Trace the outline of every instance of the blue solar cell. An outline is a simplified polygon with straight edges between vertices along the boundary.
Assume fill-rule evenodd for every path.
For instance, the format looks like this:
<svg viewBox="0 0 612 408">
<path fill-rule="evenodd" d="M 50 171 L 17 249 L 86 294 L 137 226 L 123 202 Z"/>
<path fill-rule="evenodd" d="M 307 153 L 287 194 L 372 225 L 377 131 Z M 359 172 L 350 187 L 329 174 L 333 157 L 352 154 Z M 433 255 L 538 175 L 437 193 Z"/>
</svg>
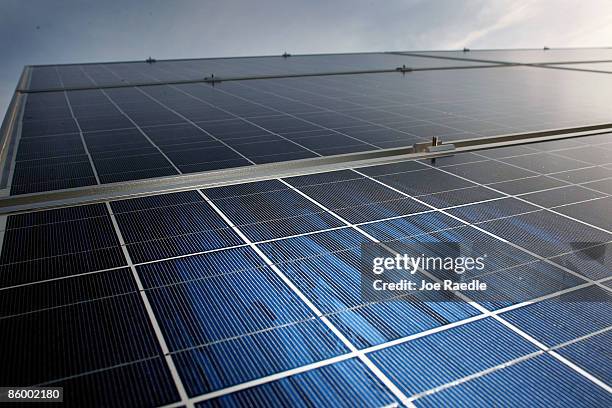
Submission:
<svg viewBox="0 0 612 408">
<path fill-rule="evenodd" d="M 206 279 L 162 287 L 148 290 L 148 296 L 165 335 L 170 350 L 178 350 L 218 341 L 311 318 L 313 314 L 270 268 L 257 269 L 216 276 Z"/>
<path fill-rule="evenodd" d="M 454 228 L 465 224 L 455 219 L 444 214 L 436 212 L 428 212 L 430 213 L 421 214 L 384 221 L 376 222 L 359 226 L 366 232 L 378 240 L 385 241 L 404 238 L 444 229 Z"/>
<path fill-rule="evenodd" d="M 116 213 L 116 218 L 126 243 L 128 244 L 199 232 L 228 228 L 227 224 L 219 217 L 209 204 L 203 201 L 187 203 L 175 206 L 161 207 L 125 213 Z"/>
<path fill-rule="evenodd" d="M 207 345 L 176 353 L 175 357 L 178 370 L 184 381 L 188 394 L 192 396 L 206 393 L 316 362 L 350 352 L 343 344 L 320 320 L 316 319 L 280 327 Z M 230 356 L 240 356 L 239 360 L 228 357 Z"/>
<path fill-rule="evenodd" d="M 549 346 L 557 345 L 612 325 L 612 296 L 606 291 L 595 286 L 591 286 L 560 296 L 504 313 L 501 316 L 538 340 Z"/>
<path fill-rule="evenodd" d="M 549 208 L 554 206 L 565 205 L 604 196 L 603 194 L 577 186 L 568 186 L 566 187 L 558 188 L 551 190 L 524 195 L 521 198 L 542 206 Z M 557 211 L 565 213 L 566 209 L 560 208 L 555 210 Z M 575 216 L 570 213 L 569 215 Z"/>
<path fill-rule="evenodd" d="M 349 249 L 359 249 L 362 244 L 371 242 L 367 237 L 351 228 L 342 228 L 337 230 L 317 233 L 258 244 L 259 247 L 273 263 L 280 263 L 323 255 Z"/>
<path fill-rule="evenodd" d="M 156 356 L 162 353 L 139 294 L 135 293 L 92 301 L 8 318 L 0 319 L 0 331 L 12 334 L 0 338 L 4 364 L 13 369 L 0 371 L 0 383 L 9 384 L 34 385 L 63 378 Z M 62 339 L 59 341 L 50 341 L 50 339 Z"/>
<path fill-rule="evenodd" d="M 224 199 L 214 199 L 215 203 L 227 217 L 252 241 L 258 241 L 295 235 L 344 225 L 342 222 L 296 192 L 285 187 L 285 189 L 269 191 L 261 193 Z M 212 189 L 214 195 L 232 194 L 224 191 L 225 187 Z M 264 188 L 275 188 L 269 184 L 264 184 Z M 257 189 L 257 182 L 251 187 Z M 203 192 L 208 195 L 208 189 Z"/>
<path fill-rule="evenodd" d="M 503 162 L 521 167 L 522 168 L 544 174 L 559 172 L 563 171 L 572 170 L 589 166 L 589 163 L 568 158 L 562 159 L 555 155 L 547 153 L 538 153 L 502 159 Z"/>
<path fill-rule="evenodd" d="M 399 173 L 395 173 L 374 177 L 378 180 L 391 187 L 410 195 L 419 195 L 430 194 L 438 192 L 476 186 L 475 184 L 449 174 L 444 173 L 436 169 L 427 169 L 419 171 L 411 171 Z M 380 169 L 376 171 L 386 171 Z"/>
<path fill-rule="evenodd" d="M 609 196 L 607 197 L 593 200 L 585 202 L 568 205 L 554 210 L 561 213 L 588 223 L 597 227 L 612 231 L 612 214 L 611 210 L 612 206 L 612 200 Z"/>
<path fill-rule="evenodd" d="M 78 132 L 78 128 L 73 118 L 59 118 L 61 119 L 38 120 L 24 121 L 22 127 L 22 138 L 32 138 L 42 136 L 57 134 L 75 133 Z"/>
<path fill-rule="evenodd" d="M 539 349 L 500 323 L 490 317 L 477 321 L 374 352 L 370 355 L 375 364 L 408 396 L 414 395 L 526 355 L 538 351 Z"/>
<path fill-rule="evenodd" d="M 117 246 L 108 248 L 98 249 L 86 252 L 58 255 L 47 258 L 34 259 L 21 261 L 17 263 L 0 264 L 0 287 L 6 287 L 45 280 L 63 277 L 110 268 L 114 268 L 126 265 L 126 261 L 121 248 Z"/>
<path fill-rule="evenodd" d="M 363 178 L 316 185 L 310 185 L 299 187 L 299 189 L 333 212 L 339 215 L 351 223 L 358 223 L 409 214 L 428 210 L 429 208 L 401 194 L 389 189 L 370 179 Z M 298 176 L 290 181 L 299 184 L 306 184 Z"/>
<path fill-rule="evenodd" d="M 485 187 L 477 186 L 461 189 L 418 196 L 418 199 L 428 204 L 441 209 L 453 206 L 463 205 L 475 202 L 489 200 L 502 197 L 502 194 L 493 191 Z"/>
<path fill-rule="evenodd" d="M 55 223 L 88 218 L 103 217 L 108 214 L 106 207 L 102 204 L 80 206 L 63 208 L 52 210 L 33 212 L 10 216 L 7 219 L 6 229 L 11 229 L 38 225 Z"/>
<path fill-rule="evenodd" d="M 558 353 L 607 384 L 612 383 L 612 357 L 609 352 L 609 347 L 612 341 L 612 331 L 609 330 L 602 333 L 581 341 L 568 345 L 557 350 Z"/>
<path fill-rule="evenodd" d="M 3 249 L 0 259 L 0 264 L 6 264 L 29 261 L 35 259 L 82 253 L 120 246 L 109 215 L 96 217 L 81 219 L 74 219 L 65 221 L 35 225 L 28 227 L 10 229 L 5 231 Z M 52 215 L 58 216 L 58 212 Z"/>
<path fill-rule="evenodd" d="M 345 361 L 326 366 L 290 377 L 261 385 L 198 404 L 198 408 L 211 407 L 228 407 L 249 406 L 256 407 L 279 406 L 305 407 L 320 406 L 385 406 L 397 404 L 396 400 L 384 386 L 369 371 L 362 363 L 355 359 Z"/>
<path fill-rule="evenodd" d="M 462 164 L 445 168 L 445 170 L 459 176 L 467 178 L 476 182 L 485 184 L 488 183 L 498 182 L 539 175 L 537 173 L 506 164 L 494 161 L 488 161 L 475 163 Z"/>
<path fill-rule="evenodd" d="M 102 272 L 78 276 L 66 279 L 52 280 L 52 281 L 22 286 L 2 291 L 0 298 L 0 317 L 3 317 L 32 312 L 39 310 L 58 307 L 70 304 L 89 301 L 110 296 L 114 296 L 137 291 L 137 286 L 130 269 L 126 268 L 120 268 Z"/>
<path fill-rule="evenodd" d="M 196 255 L 141 265 L 136 267 L 144 287 L 149 288 L 174 284 L 182 282 L 205 279 L 221 275 L 231 274 L 240 271 L 254 270 L 265 266 L 265 262 L 248 246 L 244 246 L 231 249 L 217 251 Z"/>
<path fill-rule="evenodd" d="M 367 303 L 329 315 L 330 320 L 356 347 L 364 348 L 384 343 L 431 329 L 473 316 L 479 313 L 476 309 L 455 297 L 447 297 L 440 293 L 431 293 L 421 292 L 411 296 L 407 295 L 375 303 Z M 420 278 L 415 279 L 419 282 Z"/>
<path fill-rule="evenodd" d="M 501 270 L 494 273 L 483 272 L 482 276 L 475 274 L 480 281 L 486 283 L 487 287 L 486 291 L 464 291 L 465 295 L 478 302 L 489 309 L 497 309 L 530 300 L 586 283 L 586 281 L 568 272 L 544 262 L 535 262 L 528 264 Z M 471 279 L 473 274 L 466 273 Z"/>
<path fill-rule="evenodd" d="M 152 358 L 146 360 L 69 378 L 47 384 L 47 386 L 64 387 L 64 406 L 77 407 L 90 406 L 108 406 L 129 408 L 136 406 L 157 406 L 169 404 L 181 400 L 165 360 L 161 358 Z"/>
<path fill-rule="evenodd" d="M 562 267 L 567 268 L 588 278 L 596 280 L 612 276 L 612 244 L 606 243 L 607 244 L 594 246 L 578 251 L 556 257 L 552 257 L 551 260 Z"/>
<path fill-rule="evenodd" d="M 503 199 L 482 203 L 469 205 L 454 209 L 449 209 L 448 213 L 458 217 L 470 223 L 476 223 L 492 219 L 506 217 L 528 212 L 539 210 L 539 208 L 514 198 L 503 198 Z"/>
<path fill-rule="evenodd" d="M 415 401 L 416 406 L 430 406 L 435 407 L 453 405 L 468 405 L 472 407 L 489 407 L 493 405 L 504 406 L 550 406 L 552 401 L 561 406 L 583 407 L 608 406 L 612 404 L 612 395 L 565 365 L 548 355 L 544 355 L 527 360 L 509 367 L 450 388 Z"/>
<path fill-rule="evenodd" d="M 502 238 L 526 248 L 542 256 L 553 256 L 581 249 L 589 245 L 583 243 L 602 243 L 612 240 L 612 234 L 607 233 L 547 211 L 539 211 L 504 219 L 485 222 L 478 226 Z"/>
</svg>

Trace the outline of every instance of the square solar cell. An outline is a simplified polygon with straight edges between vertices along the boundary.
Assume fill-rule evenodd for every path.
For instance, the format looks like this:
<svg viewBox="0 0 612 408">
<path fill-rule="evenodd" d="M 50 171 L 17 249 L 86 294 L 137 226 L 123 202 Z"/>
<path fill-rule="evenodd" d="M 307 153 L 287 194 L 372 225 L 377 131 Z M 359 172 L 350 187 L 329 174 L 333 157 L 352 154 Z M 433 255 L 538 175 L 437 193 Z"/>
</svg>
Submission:
<svg viewBox="0 0 612 408">
<path fill-rule="evenodd" d="M 193 396 L 210 392 L 270 375 L 347 353 L 348 350 L 333 332 L 317 319 L 278 327 L 194 348 L 176 353 L 177 368 L 185 383 L 188 394 Z M 241 356 L 239 360 L 227 357 L 232 355 Z"/>
<path fill-rule="evenodd" d="M 374 177 L 389 187 L 390 186 L 412 196 L 422 195 L 476 186 L 475 184 L 455 176 L 440 171 L 436 169 L 425 169 L 427 170 L 405 172 Z"/>
<path fill-rule="evenodd" d="M 513 198 L 502 198 L 502 199 L 476 204 L 463 206 L 458 208 L 446 210 L 448 213 L 460 218 L 469 223 L 477 223 L 493 219 L 502 218 L 540 210 L 535 206 Z"/>
<path fill-rule="evenodd" d="M 344 225 L 342 222 L 299 194 L 280 183 L 276 182 L 276 190 L 267 192 L 236 196 L 228 199 L 213 199 L 214 202 L 229 219 L 252 241 L 258 241 L 295 235 Z M 206 195 L 211 190 L 212 197 L 224 194 L 224 186 L 203 191 Z M 257 188 L 256 182 L 253 187 Z"/>
<path fill-rule="evenodd" d="M 88 213 L 63 210 L 53 210 L 36 216 L 16 216 L 14 220 L 10 217 L 7 224 L 9 228 L 4 232 L 3 249 L 0 258 L 0 286 L 11 286 L 24 283 L 72 275 L 75 274 L 126 265 L 116 234 L 109 216 L 105 213 L 101 217 L 96 213 L 89 213 L 95 217 L 79 219 L 74 218 Z"/>
<path fill-rule="evenodd" d="M 314 199 L 328 209 L 337 214 L 351 223 L 359 223 L 384 218 L 388 218 L 428 210 L 428 207 L 383 186 L 370 179 L 362 178 L 318 185 L 314 184 L 298 188 L 303 192 Z M 300 184 L 300 177 L 288 179 L 289 184 L 295 183 Z"/>
<path fill-rule="evenodd" d="M 171 352 L 236 337 L 312 318 L 313 314 L 270 268 L 243 271 L 167 286 L 147 290 L 147 294 L 165 337 Z"/>
<path fill-rule="evenodd" d="M 185 282 L 195 281 L 238 272 L 253 270 L 253 273 L 259 273 L 255 270 L 266 266 L 265 262 L 249 246 L 244 246 L 235 248 L 176 258 L 137 266 L 137 270 L 144 288 L 151 288 Z"/>
<path fill-rule="evenodd" d="M 596 280 L 606 278 L 612 275 L 612 244 L 608 242 L 600 245 L 594 245 L 569 253 L 555 257 L 550 258 L 555 264 L 574 271 L 587 278 Z"/>
<path fill-rule="evenodd" d="M 218 146 L 201 148 L 196 148 L 185 146 L 179 150 L 173 150 L 165 152 L 172 162 L 179 166 L 233 160 L 242 160 L 246 165 L 251 164 L 239 153 L 234 150 L 222 145 Z"/>
<path fill-rule="evenodd" d="M 561 344 L 607 327 L 612 324 L 612 293 L 596 286 L 590 286 L 549 299 L 501 314 L 501 317 L 550 347 Z"/>
<path fill-rule="evenodd" d="M 606 197 L 580 203 L 572 204 L 557 208 L 554 210 L 561 213 L 603 229 L 612 230 L 612 198 Z"/>
<path fill-rule="evenodd" d="M 441 213 L 432 211 L 432 212 L 399 218 L 391 220 L 381 221 L 369 223 L 359 227 L 380 241 L 387 241 L 425 234 L 436 231 L 454 228 L 465 225 L 460 221 Z"/>
<path fill-rule="evenodd" d="M 203 130 L 191 124 L 185 124 L 147 127 L 141 128 L 155 144 L 159 146 L 164 146 L 178 144 L 187 144 L 197 142 L 214 141 L 215 139 Z"/>
<path fill-rule="evenodd" d="M 596 198 L 604 197 L 604 194 L 591 190 L 577 186 L 566 186 L 545 191 L 523 195 L 522 194 L 521 198 L 541 206 L 548 208 L 575 203 Z M 556 209 L 558 212 L 560 209 Z"/>
<path fill-rule="evenodd" d="M 382 301 L 372 302 L 363 301 L 363 304 L 333 313 L 328 316 L 331 322 L 358 348 L 364 348 L 385 343 L 471 317 L 478 314 L 478 310 L 456 297 L 440 293 L 420 293 L 397 296 Z M 422 280 L 432 281 L 418 277 L 413 281 L 418 282 Z M 403 318 L 394 318 L 400 316 Z"/>
<path fill-rule="evenodd" d="M 85 153 L 79 134 L 67 134 L 69 135 L 49 136 L 38 138 L 24 139 L 20 141 L 17 153 L 16 160 L 20 161 L 25 160 L 41 159 L 47 157 L 61 157 L 79 155 Z"/>
<path fill-rule="evenodd" d="M 465 291 L 464 294 L 488 309 L 493 310 L 540 298 L 544 296 L 571 288 L 585 283 L 586 281 L 572 273 L 542 261 L 538 261 L 497 271 L 491 273 L 485 269 L 482 273 L 465 273 L 465 279 L 477 278 L 486 285 L 486 291 Z M 495 255 L 488 254 L 487 258 Z"/>
<path fill-rule="evenodd" d="M 414 395 L 431 389 L 537 351 L 535 346 L 497 321 L 489 318 L 480 320 L 381 350 L 371 354 L 371 358 L 392 381 L 399 386 L 406 395 Z"/>
<path fill-rule="evenodd" d="M 595 335 L 586 339 L 561 348 L 558 351 L 559 354 L 588 372 L 593 375 L 601 381 L 607 384 L 612 383 L 612 374 L 609 369 L 612 364 L 612 358 L 607 351 L 612 340 L 612 331 L 608 330 L 603 333 Z"/>
<path fill-rule="evenodd" d="M 543 174 L 553 173 L 562 171 L 573 170 L 580 168 L 587 167 L 590 165 L 588 162 L 576 160 L 569 158 L 563 158 L 556 155 L 545 153 L 539 153 L 535 154 L 531 154 L 509 158 L 501 159 L 506 163 Z"/>
<path fill-rule="evenodd" d="M 289 405 L 297 407 L 328 406 L 337 406 L 341 405 L 352 406 L 386 406 L 398 404 L 395 398 L 381 382 L 358 359 L 349 359 L 332 365 L 328 365 L 309 371 L 210 400 L 198 404 L 197 408 L 216 407 L 249 406 L 258 406 Z"/>
<path fill-rule="evenodd" d="M 78 119 L 79 125 L 83 132 L 90 132 L 103 130 L 124 129 L 133 127 L 133 123 L 128 118 L 118 113 L 113 115 L 105 116 L 82 117 Z"/>
<path fill-rule="evenodd" d="M 594 149 L 591 147 L 579 147 L 555 152 L 555 156 L 556 155 L 573 159 L 588 163 L 594 165 L 598 165 L 607 164 L 612 162 L 612 152 L 604 149 Z"/>
<path fill-rule="evenodd" d="M 78 303 L 137 291 L 138 289 L 130 268 L 120 268 L 96 273 L 83 275 L 62 279 L 16 287 L 2 291 L 0 299 L 0 318 Z"/>
<path fill-rule="evenodd" d="M 542 256 L 552 256 L 583 248 L 588 243 L 598 243 L 607 242 L 612 239 L 612 234 L 607 233 L 547 211 L 539 211 L 499 220 L 484 222 L 478 226 L 496 235 Z"/>
<path fill-rule="evenodd" d="M 605 180 L 604 180 L 592 182 L 582 184 L 583 187 L 591 189 L 602 192 L 608 194 L 612 194 L 612 181 L 611 179 L 607 179 Z"/>
<path fill-rule="evenodd" d="M 91 165 L 88 161 L 80 161 L 76 162 L 65 162 L 62 164 L 54 164 L 28 168 L 16 169 L 13 178 L 11 186 L 11 194 L 14 195 L 77 187 L 97 184 Z"/>
<path fill-rule="evenodd" d="M 422 201 L 432 206 L 442 209 L 455 206 L 463 205 L 475 202 L 490 200 L 503 197 L 503 195 L 488 188 L 481 186 L 477 186 L 471 187 L 437 193 L 417 196 L 418 200 Z"/>
<path fill-rule="evenodd" d="M 546 176 L 537 176 L 519 179 L 509 181 L 492 183 L 488 186 L 507 194 L 521 194 L 560 187 L 569 185 L 566 182 Z"/>
<path fill-rule="evenodd" d="M 0 339 L 4 362 L 13 369 L 0 371 L 0 382 L 8 384 L 34 385 L 50 381 L 55 381 L 80 374 L 157 356 L 162 353 L 139 294 L 135 293 L 66 306 L 8 318 L 0 319 L 0 328 L 2 332 L 11 334 Z"/>
<path fill-rule="evenodd" d="M 77 133 L 79 130 L 73 118 L 61 118 L 58 119 L 24 121 L 22 127 L 22 138 L 32 138 L 42 136 L 62 134 L 73 133 Z"/>
<path fill-rule="evenodd" d="M 492 161 L 485 162 L 482 162 L 458 165 L 445 168 L 445 170 L 457 175 L 471 180 L 475 182 L 484 184 L 523 178 L 538 175 L 534 172 L 498 162 Z"/>
<path fill-rule="evenodd" d="M 552 400 L 563 406 L 585 407 L 592 406 L 606 406 L 612 403 L 612 396 L 600 387 L 549 355 L 542 355 L 513 365 L 507 368 L 500 370 L 422 398 L 415 401 L 416 407 L 435 407 L 468 403 L 473 406 L 490 406 L 494 404 L 501 404 L 511 406 L 547 406 Z"/>
<path fill-rule="evenodd" d="M 111 204 L 120 229 L 124 238 L 133 261 L 137 263 L 225 247 L 244 244 L 233 231 L 210 206 L 200 197 L 195 197 L 195 191 L 158 196 L 154 198 L 128 200 Z M 172 205 L 177 202 L 181 204 Z"/>
<path fill-rule="evenodd" d="M 75 376 L 47 384 L 47 386 L 64 387 L 64 400 L 63 405 L 72 407 L 95 406 L 131 407 L 138 406 L 157 406 L 169 404 L 181 400 L 165 360 L 161 356 L 140 361 L 82 375 Z"/>
<path fill-rule="evenodd" d="M 612 177 L 612 168 L 600 167 L 590 167 L 588 168 L 580 169 L 559 173 L 554 174 L 554 178 L 564 181 L 572 183 L 582 183 L 604 179 Z"/>
</svg>

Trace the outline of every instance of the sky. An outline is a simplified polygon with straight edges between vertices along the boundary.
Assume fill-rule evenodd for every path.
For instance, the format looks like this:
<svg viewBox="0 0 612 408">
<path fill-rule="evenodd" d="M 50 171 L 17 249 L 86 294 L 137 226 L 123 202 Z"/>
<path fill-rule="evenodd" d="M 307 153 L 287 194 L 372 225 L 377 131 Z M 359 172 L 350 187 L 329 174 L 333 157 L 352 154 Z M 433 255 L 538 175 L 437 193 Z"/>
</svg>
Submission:
<svg viewBox="0 0 612 408">
<path fill-rule="evenodd" d="M 612 2 L 608 0 L 386 0 L 371 1 L 363 0 L 240 0 L 209 1 L 205 0 L 152 0 L 146 1 L 82 0 L 78 1 L 42 0 L 0 0 L 0 112 L 3 117 L 24 65 L 145 59 L 148 55 L 158 59 L 175 58 L 282 54 L 285 50 L 294 54 L 307 53 L 408 50 L 426 50 L 472 48 L 539 48 L 543 47 L 612 46 Z"/>
</svg>

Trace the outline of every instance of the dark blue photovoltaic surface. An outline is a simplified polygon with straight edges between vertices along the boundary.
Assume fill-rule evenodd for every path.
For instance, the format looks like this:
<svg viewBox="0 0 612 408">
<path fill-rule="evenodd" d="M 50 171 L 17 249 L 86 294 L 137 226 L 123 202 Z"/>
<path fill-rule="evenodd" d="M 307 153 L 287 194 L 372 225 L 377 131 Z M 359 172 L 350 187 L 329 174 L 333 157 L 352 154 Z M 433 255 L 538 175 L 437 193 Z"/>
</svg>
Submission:
<svg viewBox="0 0 612 408">
<path fill-rule="evenodd" d="M 328 180 L 323 183 L 313 180 L 311 176 L 306 176 L 286 179 L 288 182 L 346 220 L 350 223 L 358 223 L 424 211 L 430 208 L 385 187 L 372 180 L 343 172 L 327 173 Z M 335 175 L 339 176 L 337 181 L 333 181 Z"/>
<path fill-rule="evenodd" d="M 333 333 L 319 320 L 310 319 L 296 323 L 204 345 L 176 353 L 177 368 L 183 379 L 189 395 L 194 396 L 245 382 L 340 355 L 349 351 Z"/>
<path fill-rule="evenodd" d="M 607 331 L 589 338 L 566 346 L 558 350 L 559 354 L 568 359 L 607 384 L 612 383 L 612 357 L 609 352 L 609 346 L 612 341 L 612 331 L 608 330 Z"/>
<path fill-rule="evenodd" d="M 92 205 L 18 215 L 9 217 L 3 235 L 3 244 L 0 259 L 0 287 L 4 287 L 62 277 L 127 265 L 107 211 L 104 205 Z"/>
<path fill-rule="evenodd" d="M 178 193 L 113 202 L 111 205 L 132 260 L 137 263 L 236 245 L 245 244 L 197 192 L 191 192 Z"/>
<path fill-rule="evenodd" d="M 436 407 L 454 405 L 468 405 L 472 407 L 488 407 L 496 405 L 507 404 L 511 406 L 550 406 L 552 401 L 560 406 L 585 407 L 593 407 L 610 406 L 612 402 L 612 395 L 595 384 L 549 355 L 536 357 L 484 376 L 447 389 L 415 401 L 417 406 Z"/>
<path fill-rule="evenodd" d="M 0 338 L 4 364 L 13 369 L 0 371 L 0 382 L 4 384 L 33 385 L 132 362 L 143 359 L 158 356 L 161 351 L 145 310 L 138 294 L 128 294 L 121 296 L 107 298 L 23 315 L 0 319 L 0 332 L 12 334 Z"/>
<path fill-rule="evenodd" d="M 408 395 L 414 395 L 467 376 L 537 351 L 535 346 L 492 318 L 486 318 L 481 320 L 375 352 L 371 356 L 372 360 L 380 366 L 384 373 Z M 421 356 L 428 356 L 424 360 Z M 419 375 L 415 376 L 416 371 Z"/>
<path fill-rule="evenodd" d="M 543 343 L 549 346 L 554 346 L 588 334 L 612 325 L 612 294 L 600 288 L 591 286 L 565 295 L 504 313 L 501 316 Z"/>
<path fill-rule="evenodd" d="M 326 366 L 286 378 L 198 404 L 198 407 L 229 407 L 248 406 L 257 407 L 280 406 L 310 407 L 315 406 L 338 406 L 343 407 L 366 406 L 385 406 L 398 403 L 387 389 L 380 383 L 362 363 L 355 359 L 351 359 L 346 361 Z"/>
<path fill-rule="evenodd" d="M 151 289 L 147 292 L 153 308 L 160 320 L 160 324 L 166 336 L 168 345 L 171 351 L 213 342 L 311 318 L 313 314 L 307 307 L 298 301 L 298 297 L 285 286 L 279 278 L 269 268 L 233 273 L 196 281 Z"/>
<path fill-rule="evenodd" d="M 277 72 L 298 71 L 315 72 L 353 64 L 394 68 L 402 61 L 427 65 L 474 65 L 468 61 L 380 54 L 295 57 L 284 59 L 278 57 L 188 61 L 166 61 L 153 64 L 135 63 L 58 66 L 59 74 L 50 67 L 34 67 L 34 77 L 41 74 L 57 85 L 60 75 L 65 85 L 85 83 L 93 89 L 28 93 L 22 123 L 22 132 L 10 187 L 12 195 L 92 185 L 99 183 L 110 183 L 355 152 L 407 146 L 438 136 L 447 141 L 485 136 L 610 122 L 610 113 L 606 108 L 612 83 L 606 75 L 584 72 L 523 67 L 469 70 L 461 69 L 413 72 L 408 75 L 393 73 L 345 75 L 221 82 L 215 85 L 196 83 L 176 85 L 162 84 L 166 79 L 201 79 L 210 67 L 235 71 L 236 64 L 244 66 L 238 71 Z M 584 167 L 610 163 L 605 152 L 582 151 L 551 153 L 552 148 L 585 148 L 583 143 L 572 140 L 505 151 L 488 157 L 504 160 L 475 163 L 480 158 L 475 155 L 425 162 L 480 182 L 496 182 L 567 169 L 584 172 Z M 91 78 L 99 78 L 101 84 L 149 82 L 152 86 L 95 89 L 97 81 Z M 426 187 L 409 183 L 402 188 L 417 191 Z M 388 180 L 401 189 L 402 181 L 390 175 Z M 441 178 L 438 184 L 453 183 Z M 331 67 L 321 61 L 333 61 Z"/>
<path fill-rule="evenodd" d="M 265 192 L 234 195 L 233 189 L 230 185 L 228 192 L 225 187 L 204 190 L 205 194 L 210 196 L 216 206 L 252 241 L 259 241 L 295 235 L 345 225 L 336 218 L 318 206 L 278 181 L 264 184 Z M 259 183 L 253 183 L 247 188 L 257 189 Z M 225 196 L 231 197 L 214 199 L 214 197 Z"/>
<path fill-rule="evenodd" d="M 158 406 L 172 403 L 180 400 L 179 394 L 173 381 L 167 365 L 164 359 L 160 357 L 156 357 L 126 365 L 116 367 L 82 376 L 78 376 L 54 382 L 49 383 L 48 386 L 64 387 L 64 399 L 63 406 L 77 408 L 87 406 L 109 406 L 130 408 L 136 406 Z"/>
</svg>

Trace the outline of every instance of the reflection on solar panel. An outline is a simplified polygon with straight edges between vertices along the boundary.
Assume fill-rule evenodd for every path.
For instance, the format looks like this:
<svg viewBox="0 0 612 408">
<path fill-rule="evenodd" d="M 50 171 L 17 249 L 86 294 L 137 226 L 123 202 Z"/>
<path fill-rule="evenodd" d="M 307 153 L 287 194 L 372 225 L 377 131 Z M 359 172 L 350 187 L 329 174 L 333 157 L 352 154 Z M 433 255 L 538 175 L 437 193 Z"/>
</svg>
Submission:
<svg viewBox="0 0 612 408">
<path fill-rule="evenodd" d="M 4 198 L 0 200 L 0 347 L 4 369 L 0 369 L 0 386 L 62 386 L 66 406 L 385 406 L 401 404 L 409 406 L 612 406 L 612 362 L 609 355 L 612 324 L 612 140 L 610 133 L 557 135 L 423 155 L 401 156 L 390 150 L 384 161 L 351 159 L 323 172 L 308 167 L 317 157 L 411 146 L 438 136 L 446 142 L 488 136 L 610 122 L 611 80 L 607 74 L 530 66 L 490 66 L 467 69 L 474 62 L 385 54 L 272 57 L 33 67 L 24 78 L 25 85 L 5 122 Z M 484 244 L 491 262 L 474 277 L 488 284 L 495 296 L 485 298 L 474 292 L 387 294 L 374 301 L 363 297 L 363 248 L 378 243 L 391 256 L 409 244 L 422 248 L 445 242 L 459 242 L 474 256 Z M 221 76 L 321 73 L 336 70 L 364 70 L 403 64 L 441 70 L 238 80 L 216 83 L 167 84 L 212 69 Z M 513 61 L 560 62 L 574 58 L 574 51 L 562 50 L 559 61 L 537 60 L 540 51 L 482 52 L 470 51 L 469 58 Z M 245 182 L 263 164 L 302 160 L 283 167 L 270 167 L 268 176 Z M 233 181 L 203 183 L 238 167 L 245 167 Z M 575 50 L 575 58 L 600 58 L 607 50 Z M 181 179 L 184 187 L 171 192 L 157 187 Z M 40 91 L 52 87 L 91 87 L 83 90 Z M 134 87 L 117 86 L 119 82 L 152 82 Z M 436 280 L 419 270 L 420 282 Z"/>
</svg>

